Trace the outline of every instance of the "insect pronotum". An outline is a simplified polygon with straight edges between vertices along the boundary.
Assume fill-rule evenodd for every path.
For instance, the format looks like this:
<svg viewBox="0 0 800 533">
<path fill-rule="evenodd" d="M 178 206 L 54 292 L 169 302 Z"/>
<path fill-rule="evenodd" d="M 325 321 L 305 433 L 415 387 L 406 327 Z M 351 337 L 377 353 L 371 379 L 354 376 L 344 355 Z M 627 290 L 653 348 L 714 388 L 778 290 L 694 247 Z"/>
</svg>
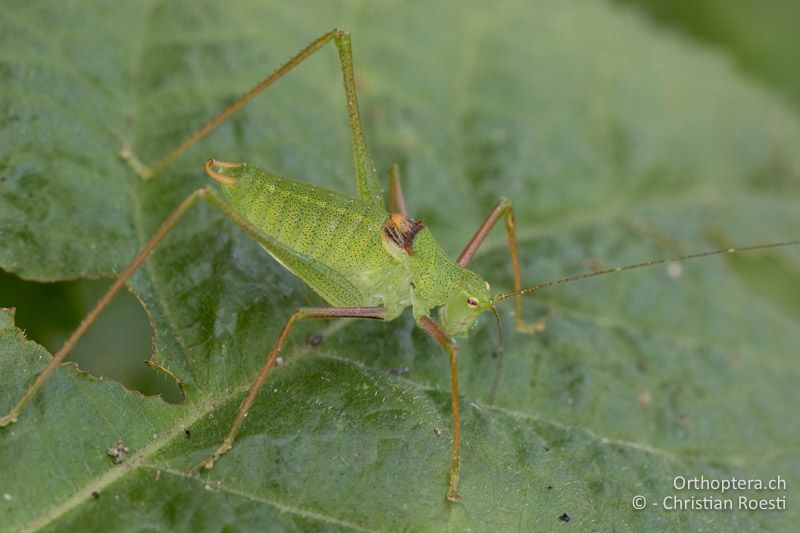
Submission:
<svg viewBox="0 0 800 533">
<path fill-rule="evenodd" d="M 143 167 L 129 151 L 126 156 L 134 168 L 147 179 L 155 175 L 259 93 L 332 40 L 337 46 L 342 71 L 352 139 L 357 195 L 353 197 L 302 182 L 284 179 L 247 164 L 210 160 L 205 163 L 205 172 L 222 186 L 222 195 L 209 185 L 198 189 L 185 198 L 168 216 L 7 414 L 0 419 L 0 427 L 15 421 L 27 403 L 123 285 L 190 208 L 201 199 L 214 206 L 329 303 L 330 307 L 296 309 L 288 318 L 239 409 L 223 442 L 200 465 L 209 470 L 231 447 L 246 416 L 293 326 L 300 320 L 342 317 L 392 320 L 410 305 L 417 325 L 440 345 L 449 358 L 452 402 L 452 448 L 447 499 L 459 502 L 460 434 L 458 383 L 458 349 L 453 337 L 466 333 L 484 311 L 493 311 L 500 325 L 495 303 L 514 297 L 516 328 L 532 333 L 543 329 L 544 317 L 529 324 L 522 317 L 522 294 L 591 277 L 679 260 L 800 243 L 792 241 L 718 250 L 667 259 L 660 259 L 568 277 L 523 288 L 516 246 L 514 213 L 511 203 L 502 197 L 454 261 L 443 252 L 424 223 L 408 217 L 396 165 L 390 171 L 386 206 L 360 121 L 353 70 L 350 36 L 347 32 L 334 29 L 318 38 L 149 168 Z M 503 218 L 513 267 L 514 291 L 490 296 L 488 283 L 466 267 L 491 229 Z M 317 222 L 299 227 L 285 224 L 282 215 L 288 202 L 300 207 L 303 217 Z M 438 309 L 438 321 L 431 316 Z"/>
</svg>

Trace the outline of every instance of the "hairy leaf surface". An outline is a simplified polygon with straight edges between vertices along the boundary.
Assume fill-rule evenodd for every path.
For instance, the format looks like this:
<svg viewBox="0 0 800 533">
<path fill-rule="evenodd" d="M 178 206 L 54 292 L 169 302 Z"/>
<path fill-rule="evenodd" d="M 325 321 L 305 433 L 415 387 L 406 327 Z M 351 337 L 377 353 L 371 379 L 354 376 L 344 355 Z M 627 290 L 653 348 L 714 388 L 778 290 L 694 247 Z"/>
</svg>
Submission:
<svg viewBox="0 0 800 533">
<path fill-rule="evenodd" d="M 208 205 L 197 205 L 130 282 L 152 319 L 156 360 L 183 380 L 188 399 L 180 406 L 145 397 L 67 365 L 57 370 L 15 424 L 0 431 L 0 522 L 5 529 L 188 530 L 254 529 L 552 530 L 567 516 L 580 530 L 786 530 L 799 519 L 795 505 L 786 511 L 664 512 L 664 496 L 701 497 L 707 493 L 673 489 L 673 477 L 784 479 L 792 488 L 800 484 L 799 442 L 800 249 L 788 249 L 684 263 L 680 271 L 652 268 L 541 291 L 525 301 L 529 319 L 554 310 L 545 332 L 534 336 L 513 332 L 512 303 L 504 304 L 506 346 L 496 398 L 489 397 L 497 370 L 497 334 L 490 316 L 461 344 L 462 505 L 445 502 L 451 433 L 448 364 L 438 347 L 406 315 L 391 323 L 347 321 L 302 324 L 286 344 L 286 364 L 275 370 L 250 413 L 234 447 L 211 472 L 191 477 L 186 472 L 219 443 L 282 324 L 295 308 L 321 300 Z M 183 197 L 208 181 L 201 168 L 207 157 L 251 163 L 285 176 L 354 192 L 344 95 L 334 47 L 319 52 L 155 178 L 144 182 L 118 154 L 126 143 L 145 164 L 154 160 L 315 37 L 335 26 L 351 30 L 364 124 L 379 172 L 399 162 L 410 212 L 429 226 L 449 253 L 456 255 L 501 194 L 514 202 L 525 281 L 529 284 L 597 268 L 728 246 L 797 238 L 800 234 L 800 125 L 793 109 L 734 70 L 723 56 L 661 31 L 628 11 L 596 1 L 462 3 L 335 1 L 292 5 L 269 2 L 82 2 L 63 3 L 5 2 L 0 28 L 0 268 L 27 279 L 43 281 L 115 276 Z M 47 351 L 24 338 L 8 309 L 0 314 L 0 412 L 5 412 L 47 361 Z M 511 289 L 511 268 L 502 229 L 497 229 L 471 264 L 497 291 Z M 120 441 L 130 449 L 126 460 L 116 465 L 106 451 Z M 637 493 L 658 505 L 636 512 L 630 502 Z M 311 349 L 304 338 L 321 331 L 324 343 Z M 786 491 L 734 493 L 773 498 Z"/>
</svg>

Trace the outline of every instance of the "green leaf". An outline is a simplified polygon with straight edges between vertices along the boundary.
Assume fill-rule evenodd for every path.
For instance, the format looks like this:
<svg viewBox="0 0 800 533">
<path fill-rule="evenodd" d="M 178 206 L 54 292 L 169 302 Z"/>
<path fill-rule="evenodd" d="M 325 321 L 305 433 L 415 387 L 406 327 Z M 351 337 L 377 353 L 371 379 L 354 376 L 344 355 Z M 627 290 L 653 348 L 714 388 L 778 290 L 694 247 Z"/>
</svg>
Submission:
<svg viewBox="0 0 800 533">
<path fill-rule="evenodd" d="M 684 263 L 680 275 L 655 267 L 540 292 L 525 302 L 529 319 L 554 310 L 545 332 L 534 336 L 513 332 L 510 304 L 505 309 L 506 345 L 497 397 L 491 400 L 497 338 L 490 316 L 461 344 L 462 504 L 445 502 L 451 433 L 448 361 L 407 315 L 389 324 L 359 321 L 303 324 L 290 337 L 284 366 L 275 370 L 251 411 L 233 449 L 208 473 L 189 478 L 185 472 L 219 444 L 277 332 L 294 308 L 320 300 L 209 206 L 200 205 L 163 242 L 130 284 L 152 318 L 156 360 L 182 379 L 189 399 L 182 406 L 144 397 L 66 365 L 55 372 L 14 425 L 0 430 L 0 509 L 6 529 L 207 529 L 544 530 L 560 527 L 564 513 L 579 530 L 672 529 L 751 530 L 790 529 L 799 511 L 664 511 L 664 497 L 778 498 L 788 491 L 711 492 L 673 489 L 674 477 L 785 479 L 790 488 L 800 484 L 797 347 L 800 343 L 800 250 L 793 248 Z M 158 178 L 144 182 L 118 154 L 124 139 L 144 162 L 151 162 L 312 39 L 336 25 L 353 32 L 356 71 L 367 135 L 379 170 L 399 162 L 409 209 L 430 227 L 448 252 L 456 255 L 501 194 L 514 201 L 525 281 L 533 283 L 591 269 L 719 247 L 796 238 L 800 235 L 800 124 L 792 109 L 736 72 L 723 57 L 660 31 L 629 12 L 597 2 L 519 2 L 439 4 L 362 2 L 282 5 L 263 2 L 86 2 L 66 3 L 5 2 L 0 30 L 0 267 L 24 278 L 43 281 L 115 275 L 122 269 L 163 219 L 190 191 L 208 182 L 201 165 L 208 157 L 246 161 L 284 175 L 347 191 L 354 191 L 344 100 L 335 52 L 324 49 L 193 148 Z M 0 313 L 0 412 L 5 413 L 47 361 L 47 354 L 15 328 L 11 310 Z M 471 265 L 500 291 L 512 286 L 505 236 L 497 229 Z M 120 441 L 129 448 L 128 459 L 116 465 L 106 450 Z M 658 505 L 636 512 L 630 502 L 637 493 Z M 311 332 L 323 332 L 324 343 L 313 350 L 302 341 Z"/>
</svg>

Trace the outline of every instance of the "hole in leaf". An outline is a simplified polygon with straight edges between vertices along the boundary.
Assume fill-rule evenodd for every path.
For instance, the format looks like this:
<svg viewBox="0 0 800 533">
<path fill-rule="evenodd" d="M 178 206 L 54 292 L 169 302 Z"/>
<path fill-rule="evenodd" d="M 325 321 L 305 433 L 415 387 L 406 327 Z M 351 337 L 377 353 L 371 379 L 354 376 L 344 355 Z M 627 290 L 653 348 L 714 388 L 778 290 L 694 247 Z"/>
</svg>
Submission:
<svg viewBox="0 0 800 533">
<path fill-rule="evenodd" d="M 102 376 L 118 381 L 128 388 L 149 396 L 160 395 L 167 402 L 180 403 L 183 399 L 177 384 L 142 363 L 151 355 L 153 332 L 145 312 L 138 300 L 128 290 L 120 290 L 109 305 L 101 314 L 65 360 L 76 362 L 81 369 L 95 376 Z M 27 338 L 40 344 L 53 354 L 60 347 L 112 282 L 108 280 L 82 280 L 70 282 L 41 283 L 25 281 L 0 270 L 0 307 L 16 307 L 15 324 L 25 332 Z"/>
</svg>

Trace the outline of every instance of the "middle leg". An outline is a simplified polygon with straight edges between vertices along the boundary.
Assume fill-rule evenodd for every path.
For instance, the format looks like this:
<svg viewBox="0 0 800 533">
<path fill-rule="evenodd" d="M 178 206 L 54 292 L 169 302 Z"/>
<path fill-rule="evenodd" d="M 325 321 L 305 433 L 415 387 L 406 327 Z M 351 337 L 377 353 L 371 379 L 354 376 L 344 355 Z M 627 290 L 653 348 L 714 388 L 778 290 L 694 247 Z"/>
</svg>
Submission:
<svg viewBox="0 0 800 533">
<path fill-rule="evenodd" d="M 260 371 L 241 405 L 233 422 L 223 442 L 216 450 L 200 463 L 203 468 L 211 469 L 216 461 L 224 454 L 231 449 L 236 436 L 251 406 L 271 369 L 291 330 L 297 321 L 307 319 L 318 319 L 344 317 L 374 319 L 383 319 L 385 315 L 384 307 L 334 307 L 332 308 L 300 308 L 293 313 L 283 327 Z"/>
</svg>

